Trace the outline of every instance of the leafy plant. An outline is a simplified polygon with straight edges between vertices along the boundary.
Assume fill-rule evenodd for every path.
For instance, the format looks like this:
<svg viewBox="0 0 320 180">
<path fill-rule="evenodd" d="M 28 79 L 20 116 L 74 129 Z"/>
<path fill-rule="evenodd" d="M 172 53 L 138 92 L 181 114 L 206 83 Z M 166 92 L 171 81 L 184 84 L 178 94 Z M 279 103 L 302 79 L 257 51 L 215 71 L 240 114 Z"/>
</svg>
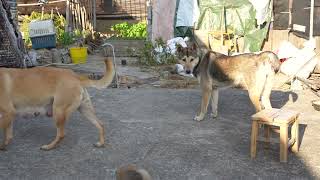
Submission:
<svg viewBox="0 0 320 180">
<path fill-rule="evenodd" d="M 176 63 L 176 59 L 174 55 L 172 54 L 171 54 L 163 40 L 160 38 L 153 43 L 150 41 L 146 41 L 144 47 L 141 49 L 140 50 L 138 54 L 138 60 L 139 64 L 150 66 L 157 65 L 169 64 L 173 64 Z"/>
<path fill-rule="evenodd" d="M 60 39 L 59 40 L 62 46 L 67 46 L 74 43 L 74 38 L 72 34 L 72 33 L 67 32 L 63 32 L 60 36 Z"/>
<path fill-rule="evenodd" d="M 147 35 L 147 27 L 146 22 L 141 22 L 134 24 L 129 24 L 128 22 L 124 22 L 122 23 L 116 24 L 111 27 L 111 30 L 115 32 L 116 33 L 116 37 L 120 38 L 129 39 L 145 39 Z"/>
</svg>

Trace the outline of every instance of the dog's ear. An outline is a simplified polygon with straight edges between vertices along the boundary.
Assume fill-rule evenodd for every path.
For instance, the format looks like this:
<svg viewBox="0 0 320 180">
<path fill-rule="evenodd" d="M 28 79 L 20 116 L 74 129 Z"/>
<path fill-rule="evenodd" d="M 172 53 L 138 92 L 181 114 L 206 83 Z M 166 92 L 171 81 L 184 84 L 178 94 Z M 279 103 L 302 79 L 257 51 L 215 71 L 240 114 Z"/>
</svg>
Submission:
<svg viewBox="0 0 320 180">
<path fill-rule="evenodd" d="M 177 57 L 183 56 L 184 52 L 184 48 L 179 44 L 177 44 L 176 47 L 176 53 Z"/>
<path fill-rule="evenodd" d="M 182 53 L 183 49 L 183 48 L 180 44 L 176 44 L 177 52 L 178 53 Z"/>
<path fill-rule="evenodd" d="M 192 43 L 191 48 L 192 51 L 197 51 L 197 44 L 196 43 Z"/>
</svg>

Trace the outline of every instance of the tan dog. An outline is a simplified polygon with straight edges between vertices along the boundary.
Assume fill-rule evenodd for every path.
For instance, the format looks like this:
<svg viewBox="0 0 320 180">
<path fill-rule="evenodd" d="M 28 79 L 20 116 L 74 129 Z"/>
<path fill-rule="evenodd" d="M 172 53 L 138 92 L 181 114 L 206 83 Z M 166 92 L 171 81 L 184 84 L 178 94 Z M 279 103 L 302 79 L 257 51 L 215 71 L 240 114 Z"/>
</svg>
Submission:
<svg viewBox="0 0 320 180">
<path fill-rule="evenodd" d="M 86 77 L 82 77 L 70 70 L 50 67 L 38 67 L 26 69 L 0 68 L 0 128 L 4 129 L 4 141 L 0 148 L 3 149 L 8 145 L 13 136 L 12 129 L 12 124 L 16 114 L 28 112 L 44 112 L 48 115 L 52 115 L 56 125 L 57 131 L 55 139 L 50 143 L 41 147 L 42 150 L 49 150 L 53 148 L 61 141 L 64 136 L 64 129 L 65 123 L 73 111 L 78 110 L 98 128 L 99 132 L 99 142 L 95 144 L 98 148 L 104 145 L 104 129 L 102 124 L 97 118 L 88 93 L 85 87 L 105 88 L 112 82 L 114 74 L 114 68 L 112 60 L 105 60 L 106 67 L 106 71 L 103 78 L 99 80 L 91 80 Z"/>
<path fill-rule="evenodd" d="M 152 179 L 149 173 L 144 169 L 139 169 L 135 166 L 130 164 L 119 168 L 116 172 L 116 180 L 152 180 Z"/>
<path fill-rule="evenodd" d="M 200 111 L 198 113 L 194 118 L 194 120 L 201 121 L 205 116 L 210 99 L 212 100 L 212 116 L 217 118 L 218 110 L 217 112 L 218 104 L 218 89 L 233 86 L 241 86 L 247 89 L 251 101 L 257 111 L 266 108 L 271 108 L 270 97 L 275 73 L 279 70 L 280 62 L 276 55 L 271 52 L 263 52 L 259 54 L 255 54 L 251 53 L 233 56 L 228 56 L 212 51 L 207 52 L 201 60 L 200 59 L 195 44 L 190 48 L 178 48 L 177 52 L 178 52 L 179 63 L 183 65 L 186 73 L 189 74 L 193 74 L 200 82 L 202 93 L 202 99 Z"/>
</svg>

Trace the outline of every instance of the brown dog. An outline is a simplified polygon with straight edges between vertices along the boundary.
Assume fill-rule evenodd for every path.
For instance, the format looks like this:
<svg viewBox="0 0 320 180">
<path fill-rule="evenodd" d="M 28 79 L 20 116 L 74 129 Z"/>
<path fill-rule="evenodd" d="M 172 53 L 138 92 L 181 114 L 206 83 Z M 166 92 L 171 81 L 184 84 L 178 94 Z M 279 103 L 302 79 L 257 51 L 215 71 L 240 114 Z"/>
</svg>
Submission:
<svg viewBox="0 0 320 180">
<path fill-rule="evenodd" d="M 216 52 L 210 51 L 205 54 L 201 60 L 199 57 L 199 53 L 194 44 L 191 48 L 178 48 L 177 52 L 178 52 L 179 63 L 184 66 L 185 73 L 190 74 L 192 73 L 200 82 L 202 93 L 202 99 L 200 111 L 198 113 L 194 118 L 194 120 L 201 121 L 205 116 L 210 99 L 212 100 L 212 116 L 217 118 L 218 110 L 217 112 L 218 104 L 218 89 L 233 86 L 241 86 L 247 89 L 251 101 L 257 111 L 266 108 L 271 108 L 270 97 L 275 73 L 278 72 L 280 66 L 280 62 L 277 56 L 271 52 L 263 52 L 258 54 L 250 53 L 232 56 L 227 56 Z"/>
<path fill-rule="evenodd" d="M 0 148 L 3 149 L 8 145 L 13 136 L 12 129 L 12 124 L 16 114 L 28 112 L 44 112 L 48 115 L 52 115 L 57 128 L 57 133 L 55 139 L 50 143 L 41 147 L 42 150 L 49 150 L 53 148 L 61 141 L 64 136 L 64 129 L 65 123 L 73 111 L 78 110 L 98 128 L 99 132 L 99 142 L 94 145 L 100 147 L 104 145 L 104 129 L 102 124 L 97 118 L 88 93 L 85 87 L 94 87 L 99 89 L 107 87 L 112 82 L 114 74 L 114 68 L 112 60 L 105 60 L 106 67 L 106 71 L 103 78 L 99 80 L 90 80 L 89 78 L 80 76 L 70 70 L 50 67 L 37 67 L 29 69 L 0 68 L 0 128 L 4 129 L 4 141 Z"/>
</svg>

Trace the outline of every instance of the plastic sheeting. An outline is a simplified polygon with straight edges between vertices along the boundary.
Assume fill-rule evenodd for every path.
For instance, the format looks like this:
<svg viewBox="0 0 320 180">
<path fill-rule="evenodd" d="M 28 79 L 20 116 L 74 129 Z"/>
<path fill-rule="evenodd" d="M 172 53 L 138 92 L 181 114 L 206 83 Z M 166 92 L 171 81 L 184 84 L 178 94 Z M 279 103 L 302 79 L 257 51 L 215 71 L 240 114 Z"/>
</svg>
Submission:
<svg viewBox="0 0 320 180">
<path fill-rule="evenodd" d="M 263 13 L 258 13 L 259 19 L 259 23 L 264 22 L 262 25 L 258 26 L 256 21 L 257 12 L 254 5 L 247 0 L 201 0 L 199 5 L 200 9 L 200 16 L 199 21 L 197 27 L 201 30 L 220 30 L 221 26 L 225 24 L 227 31 L 232 31 L 235 35 L 244 37 L 244 52 L 255 52 L 260 50 L 263 42 L 267 34 L 269 28 L 269 24 L 271 17 L 271 10 L 269 2 L 269 7 L 267 12 Z M 225 16 L 225 21 L 221 23 L 222 15 Z M 252 0 L 255 4 L 261 2 L 255 1 L 255 2 Z M 226 9 L 224 13 L 222 13 L 222 9 Z M 265 17 L 261 15 L 265 13 Z M 261 4 L 259 7 L 263 7 Z"/>
<path fill-rule="evenodd" d="M 271 19 L 271 7 L 270 0 L 199 0 L 199 5 L 200 15 L 195 27 L 196 29 L 212 31 L 221 30 L 221 26 L 225 25 L 225 26 L 228 31 L 233 31 L 234 34 L 238 36 L 244 37 L 244 52 L 255 52 L 260 50 L 263 42 L 267 34 L 269 27 L 269 23 Z M 180 5 L 188 1 L 186 0 L 177 0 L 180 1 L 177 11 L 178 13 L 176 19 L 175 31 L 179 33 L 175 33 L 176 36 L 181 36 L 185 35 L 188 31 L 188 26 L 180 26 L 183 24 L 179 22 L 179 27 L 178 27 L 178 21 L 180 18 L 189 19 L 184 21 L 194 20 L 194 16 L 190 9 L 182 8 L 184 9 L 179 9 L 183 7 L 190 6 L 190 2 L 194 2 L 197 0 L 189 0 L 189 5 Z M 222 23 L 221 19 L 226 19 Z M 221 18 L 223 14 L 225 18 Z M 226 10 L 223 12 L 222 12 L 224 8 Z M 185 16 L 181 16 L 182 13 Z"/>
<path fill-rule="evenodd" d="M 249 0 L 255 9 L 256 10 L 256 14 L 255 17 L 257 21 L 257 24 L 260 25 L 264 23 L 267 19 L 270 5 L 270 0 Z"/>
<path fill-rule="evenodd" d="M 197 0 L 180 0 L 177 12 L 176 27 L 187 26 L 185 27 L 190 27 L 194 26 L 195 22 L 198 20 L 200 13 L 198 5 Z"/>
</svg>

